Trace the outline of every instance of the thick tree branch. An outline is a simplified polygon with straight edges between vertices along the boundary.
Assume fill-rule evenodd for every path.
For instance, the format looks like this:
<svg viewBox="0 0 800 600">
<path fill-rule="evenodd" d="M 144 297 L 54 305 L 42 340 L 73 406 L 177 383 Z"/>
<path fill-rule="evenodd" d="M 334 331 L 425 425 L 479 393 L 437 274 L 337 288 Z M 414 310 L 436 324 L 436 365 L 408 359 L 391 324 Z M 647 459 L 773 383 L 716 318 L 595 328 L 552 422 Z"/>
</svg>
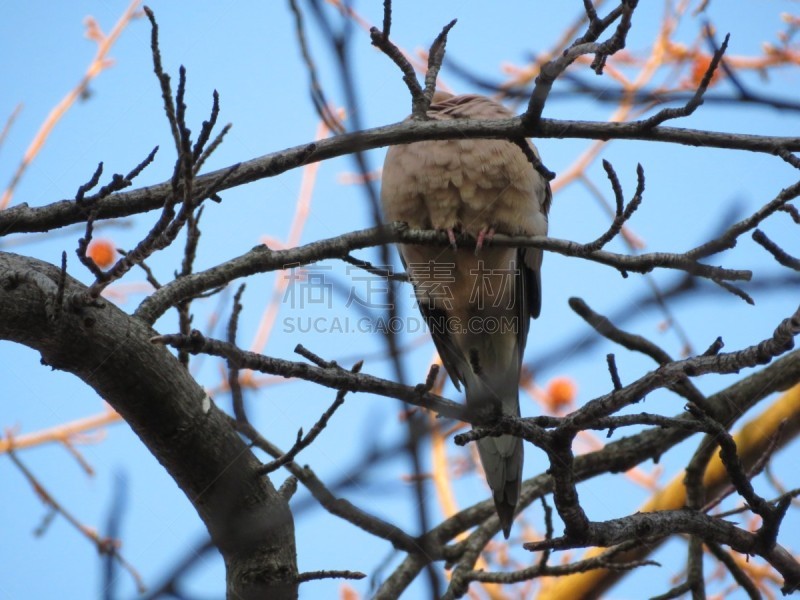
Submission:
<svg viewBox="0 0 800 600">
<path fill-rule="evenodd" d="M 134 314 L 151 324 L 171 307 L 184 300 L 225 285 L 238 278 L 258 273 L 297 267 L 327 259 L 338 258 L 352 263 L 351 251 L 393 242 L 401 242 L 445 246 L 449 244 L 447 236 L 441 232 L 408 229 L 405 225 L 396 223 L 348 233 L 332 238 L 316 241 L 300 247 L 275 251 L 265 246 L 257 246 L 243 255 L 219 264 L 207 270 L 177 279 L 162 287 L 142 302 Z M 722 268 L 701 263 L 682 254 L 664 253 L 652 253 L 637 255 L 625 255 L 599 250 L 571 241 L 540 237 L 507 236 L 498 234 L 493 237 L 492 244 L 496 246 L 534 247 L 611 266 L 625 273 L 630 272 L 646 273 L 656 268 L 668 268 L 681 270 L 719 282 L 723 280 L 746 281 L 751 278 L 751 271 Z M 469 237 L 459 236 L 459 244 L 475 243 Z"/>
<path fill-rule="evenodd" d="M 205 338 L 200 332 L 194 330 L 190 336 L 174 335 L 156 335 L 151 338 L 152 343 L 170 345 L 178 349 L 184 349 L 195 354 L 200 353 L 223 357 L 238 368 L 245 368 L 289 378 L 295 377 L 307 380 L 340 391 L 373 393 L 402 400 L 410 404 L 429 409 L 447 418 L 468 419 L 468 413 L 463 406 L 416 387 L 406 386 L 387 380 L 361 373 L 356 373 L 334 364 L 324 368 L 303 363 L 265 356 L 252 352 L 244 351 L 231 344 L 217 340 Z"/>
<path fill-rule="evenodd" d="M 644 121 L 618 123 L 541 119 L 535 127 L 525 128 L 520 117 L 515 118 L 487 121 L 461 120 L 408 122 L 379 127 L 293 147 L 243 162 L 197 177 L 195 181 L 195 189 L 205 189 L 208 195 L 255 181 L 275 176 L 310 163 L 385 146 L 434 139 L 478 138 L 513 139 L 524 137 L 544 138 L 629 139 L 777 154 L 783 151 L 800 152 L 800 137 L 763 136 L 660 126 L 647 129 Z M 25 232 L 45 231 L 84 221 L 86 216 L 72 200 L 64 200 L 40 207 L 31 207 L 24 203 L 0 212 L 0 235 Z M 119 218 L 160 208 L 170 197 L 172 189 L 170 181 L 160 184 L 114 194 L 97 203 L 97 219 Z M 204 198 L 196 197 L 197 203 Z"/>
<path fill-rule="evenodd" d="M 44 364 L 75 374 L 111 403 L 172 476 L 198 512 L 226 563 L 229 592 L 238 598 L 296 598 L 296 562 L 292 516 L 287 505 L 267 479 L 257 475 L 260 463 L 185 368 L 166 349 L 148 341 L 156 333 L 139 320 L 130 317 L 111 304 L 86 303 L 88 288 L 70 277 L 66 277 L 63 309 L 55 320 L 52 306 L 61 276 L 60 269 L 35 259 L 0 252 L 0 338 L 20 343 L 40 351 Z"/>
</svg>

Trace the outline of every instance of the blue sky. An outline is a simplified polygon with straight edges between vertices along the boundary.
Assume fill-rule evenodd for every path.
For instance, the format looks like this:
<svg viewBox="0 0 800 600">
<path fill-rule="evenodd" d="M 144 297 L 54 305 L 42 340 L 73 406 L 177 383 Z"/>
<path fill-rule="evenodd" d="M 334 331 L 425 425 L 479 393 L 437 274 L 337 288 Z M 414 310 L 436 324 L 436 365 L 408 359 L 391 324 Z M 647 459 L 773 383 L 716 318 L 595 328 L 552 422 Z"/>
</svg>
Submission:
<svg viewBox="0 0 800 600">
<path fill-rule="evenodd" d="M 318 123 L 307 93 L 307 76 L 296 45 L 292 15 L 284 2 L 154 2 L 165 68 L 175 76 L 180 63 L 188 68 L 189 125 L 197 132 L 210 107 L 212 89 L 221 93 L 221 121 L 234 127 L 207 167 L 216 168 L 312 140 Z M 174 155 L 151 62 L 147 20 L 133 21 L 110 53 L 116 63 L 92 82 L 90 98 L 76 105 L 59 124 L 18 187 L 14 201 L 38 206 L 73 196 L 102 160 L 109 175 L 130 170 L 157 144 L 162 150 L 136 184 L 158 183 L 170 177 Z M 122 525 L 123 553 L 151 586 L 202 536 L 202 525 L 187 500 L 125 424 L 109 427 L 102 442 L 79 447 L 97 474 L 88 478 L 65 449 L 53 445 L 19 453 L 55 497 L 85 523 L 104 528 L 116 486 L 124 479 L 128 501 Z M 633 194 L 637 161 L 645 168 L 648 190 L 631 226 L 652 251 L 683 251 L 704 240 L 734 203 L 743 213 L 759 206 L 797 179 L 796 171 L 773 156 L 640 142 L 613 142 L 602 153 L 615 166 L 628 198 Z M 0 46 L 6 59 L 0 62 L 0 122 L 21 102 L 24 106 L 0 151 L 0 186 L 5 185 L 47 112 L 78 82 L 96 49 L 83 35 L 82 19 L 91 13 L 106 32 L 113 26 L 127 2 L 82 1 L 1 3 Z M 503 63 L 523 64 L 528 55 L 551 47 L 583 3 L 423 1 L 398 2 L 392 32 L 397 43 L 410 50 L 427 47 L 445 22 L 459 18 L 448 42 L 448 56 L 489 78 L 500 80 Z M 92 597 L 100 593 L 101 566 L 94 548 L 58 517 L 41 538 L 33 535 L 45 511 L 13 464 L 0 456 L 0 478 L 6 499 L 0 522 L 7 545 L 0 564 L 0 598 Z M 207 205 L 197 266 L 198 270 L 247 251 L 266 237 L 286 239 L 302 175 L 294 171 L 222 194 L 224 203 Z M 0 426 L 31 432 L 102 411 L 102 400 L 73 376 L 42 368 L 36 353 L 22 346 L 0 343 L 4 399 L 0 404 Z M 620 277 L 613 269 L 587 262 L 547 254 L 543 270 L 544 308 L 530 335 L 528 357 L 538 357 L 561 342 L 590 332 L 565 304 L 570 296 L 579 296 L 603 313 L 648 289 L 642 276 Z M 402 436 L 396 401 L 364 395 L 351 396 L 316 443 L 300 457 L 328 482 L 357 466 L 365 447 L 392 447 Z M 757 294 L 755 308 L 727 296 L 671 306 L 698 352 L 721 334 L 729 350 L 762 341 L 797 305 L 796 293 Z M 389 547 L 310 505 L 302 490 L 294 500 L 304 506 L 296 522 L 300 570 L 351 569 L 372 573 L 385 559 L 396 564 Z M 340 175 L 356 170 L 351 158 L 345 157 L 322 164 L 302 243 L 370 226 L 366 197 L 359 187 L 340 183 Z M 358 79 L 362 124 L 369 127 L 400 121 L 409 111 L 410 100 L 397 68 L 370 45 L 368 34 L 356 29 L 351 50 Z M 268 387 L 249 395 L 250 416 L 266 436 L 288 449 L 299 427 L 307 430 L 333 399 L 332 392 L 294 382 Z M 798 8 L 789 1 L 710 2 L 708 15 L 720 34 L 731 31 L 731 55 L 755 54 L 783 28 L 778 13 Z M 328 332 L 299 337 L 285 326 L 302 314 L 285 304 L 265 352 L 289 359 L 298 340 L 322 356 L 348 361 L 367 354 L 364 372 L 390 377 L 386 363 L 374 356 L 382 348 L 379 336 Z M 348 498 L 401 525 L 413 527 L 407 460 L 398 455 L 343 492 Z M 623 382 L 635 379 L 653 366 L 647 360 L 600 343 L 591 353 L 565 359 L 540 374 L 540 386 L 559 375 L 577 380 L 581 402 L 609 390 L 604 354 L 615 350 Z M 781 135 L 798 131 L 799 115 L 760 108 L 736 109 L 708 104 L 678 126 Z M 572 184 L 556 196 L 550 218 L 552 236 L 586 242 L 605 230 L 609 220 L 583 186 Z M 623 515 L 643 502 L 649 493 L 618 477 L 579 488 L 594 520 Z M 91 281 L 73 253 L 82 230 L 67 230 L 35 243 L 0 247 L 56 263 L 66 248 L 72 276 Z M 271 295 L 276 275 L 260 275 L 248 281 L 239 339 L 248 347 Z M 754 269 L 757 277 L 778 271 L 770 258 L 754 243 L 746 241 L 716 260 L 726 266 Z M 536 142 L 547 167 L 562 173 L 591 141 L 547 139 Z M 642 308 L 624 326 L 653 339 L 676 357 L 681 344 L 674 332 L 658 330 L 663 316 Z M 656 36 L 663 3 L 641 3 L 627 49 L 644 52 Z M 225 586 L 221 559 L 208 555 L 188 581 L 199 597 L 221 597 Z M 545 117 L 606 120 L 614 108 L 577 98 L 548 103 Z M 344 98 L 328 51 L 311 24 L 312 47 L 328 97 L 340 106 Z M 100 231 L 120 247 L 131 248 L 156 219 L 145 214 Z M 770 93 L 795 97 L 800 81 L 797 68 L 772 72 L 767 82 L 749 74 L 744 81 Z M 612 597 L 637 598 L 643 581 L 665 591 L 674 566 L 634 574 Z M 797 232 L 780 214 L 763 228 L 792 254 L 800 254 Z M 472 475 L 454 483 L 462 507 L 487 496 L 483 483 Z M 165 281 L 180 264 L 181 244 L 152 258 L 150 265 Z M 434 348 L 425 342 L 407 356 L 413 380 L 422 381 Z M 656 393 L 643 409 L 675 415 L 684 403 L 667 393 Z M 210 387 L 219 384 L 220 362 L 206 358 L 199 363 L 197 380 Z M 689 443 L 664 457 L 666 482 L 692 451 Z M 339 582 L 303 585 L 302 597 L 334 597 Z M 204 330 L 220 300 L 197 302 L 195 325 Z M 337 296 L 332 311 L 317 306 L 317 317 L 358 316 Z M 686 18 L 676 37 L 689 44 L 697 38 L 701 21 Z M 380 23 L 382 1 L 359 2 L 357 8 L 369 21 Z M 530 477 L 543 469 L 544 460 L 528 449 L 525 475 Z M 444 68 L 443 79 L 460 93 L 477 91 Z M 734 381 L 708 376 L 697 383 L 710 393 Z M 684 546 L 675 542 L 662 551 L 664 563 L 679 560 Z M 783 533 L 787 542 L 800 533 L 797 515 L 790 515 Z M 598 162 L 587 175 L 607 193 L 608 187 Z M 175 315 L 166 315 L 156 327 L 167 334 L 177 330 Z M 120 572 L 121 598 L 134 595 L 130 577 Z M 119 303 L 130 312 L 143 297 L 134 291 Z M 662 286 L 676 280 L 677 273 L 659 272 L 652 277 Z M 344 266 L 331 262 L 331 276 L 347 281 Z M 383 148 L 367 155 L 373 169 L 382 164 Z M 536 414 L 538 407 L 523 397 L 523 415 Z M 123 283 L 141 283 L 143 275 L 133 271 Z M 777 472 L 787 468 L 786 451 L 777 458 Z M 409 297 L 401 311 L 417 316 Z M 227 409 L 230 399 L 223 393 L 214 400 Z M 581 76 L 614 87 L 584 70 Z M 370 582 L 352 584 L 366 594 Z M 617 240 L 608 249 L 626 251 Z M 460 399 L 450 386 L 445 394 Z"/>
</svg>

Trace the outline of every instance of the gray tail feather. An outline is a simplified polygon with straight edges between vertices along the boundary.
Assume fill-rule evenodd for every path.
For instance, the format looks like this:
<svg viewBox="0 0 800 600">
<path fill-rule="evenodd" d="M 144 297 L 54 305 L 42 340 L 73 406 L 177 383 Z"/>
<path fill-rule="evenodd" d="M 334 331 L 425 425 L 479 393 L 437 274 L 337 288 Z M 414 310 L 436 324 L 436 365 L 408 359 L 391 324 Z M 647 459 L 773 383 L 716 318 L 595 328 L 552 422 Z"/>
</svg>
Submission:
<svg viewBox="0 0 800 600">
<path fill-rule="evenodd" d="M 496 437 L 487 437 L 479 439 L 477 443 L 479 453 L 488 484 L 492 491 L 496 509 L 505 537 L 508 538 L 519 497 L 521 484 L 524 453 L 522 439 L 507 434 Z M 490 361 L 484 360 L 483 368 L 476 371 L 472 363 L 463 370 L 467 405 L 479 414 L 503 414 L 518 417 L 520 413 L 518 396 L 519 376 L 519 364 L 514 362 L 506 364 L 494 364 Z"/>
<path fill-rule="evenodd" d="M 510 435 L 504 435 L 497 437 L 489 437 L 478 440 L 477 444 L 482 465 L 486 475 L 487 481 L 492 491 L 497 514 L 506 540 L 509 537 L 517 503 L 519 498 L 524 454 L 522 440 Z"/>
</svg>

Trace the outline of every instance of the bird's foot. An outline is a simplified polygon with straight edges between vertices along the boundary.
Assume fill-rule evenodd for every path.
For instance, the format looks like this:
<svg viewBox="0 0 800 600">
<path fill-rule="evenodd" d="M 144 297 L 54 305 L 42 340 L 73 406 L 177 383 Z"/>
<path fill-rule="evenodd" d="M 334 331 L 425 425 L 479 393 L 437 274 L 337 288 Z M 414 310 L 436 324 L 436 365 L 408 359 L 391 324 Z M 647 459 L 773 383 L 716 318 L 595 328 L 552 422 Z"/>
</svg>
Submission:
<svg viewBox="0 0 800 600">
<path fill-rule="evenodd" d="M 491 243 L 492 240 L 496 232 L 494 227 L 484 226 L 479 232 L 477 237 L 477 241 L 475 249 L 476 256 L 482 249 L 485 243 Z"/>
<path fill-rule="evenodd" d="M 452 227 L 448 227 L 445 231 L 446 231 L 450 244 L 453 250 L 457 250 L 456 236 L 455 235 L 454 230 Z"/>
</svg>

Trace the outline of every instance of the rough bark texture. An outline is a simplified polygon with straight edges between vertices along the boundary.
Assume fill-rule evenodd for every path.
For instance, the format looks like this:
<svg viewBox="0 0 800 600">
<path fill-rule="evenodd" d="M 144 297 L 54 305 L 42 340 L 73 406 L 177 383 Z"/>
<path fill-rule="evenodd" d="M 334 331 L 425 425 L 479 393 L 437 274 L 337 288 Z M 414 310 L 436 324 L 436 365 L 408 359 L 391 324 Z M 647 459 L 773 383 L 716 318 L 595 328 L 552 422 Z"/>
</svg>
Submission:
<svg viewBox="0 0 800 600">
<path fill-rule="evenodd" d="M 59 269 L 41 261 L 0 251 L 0 339 L 21 343 L 40 352 L 43 364 L 77 375 L 118 411 L 182 489 L 202 519 L 226 564 L 228 598 L 297 598 L 297 568 L 292 515 L 287 504 L 266 477 L 256 475 L 260 463 L 191 376 L 165 348 L 148 341 L 157 332 L 105 301 L 98 307 L 86 302 L 86 287 L 67 276 L 61 309 L 57 308 Z"/>
</svg>

